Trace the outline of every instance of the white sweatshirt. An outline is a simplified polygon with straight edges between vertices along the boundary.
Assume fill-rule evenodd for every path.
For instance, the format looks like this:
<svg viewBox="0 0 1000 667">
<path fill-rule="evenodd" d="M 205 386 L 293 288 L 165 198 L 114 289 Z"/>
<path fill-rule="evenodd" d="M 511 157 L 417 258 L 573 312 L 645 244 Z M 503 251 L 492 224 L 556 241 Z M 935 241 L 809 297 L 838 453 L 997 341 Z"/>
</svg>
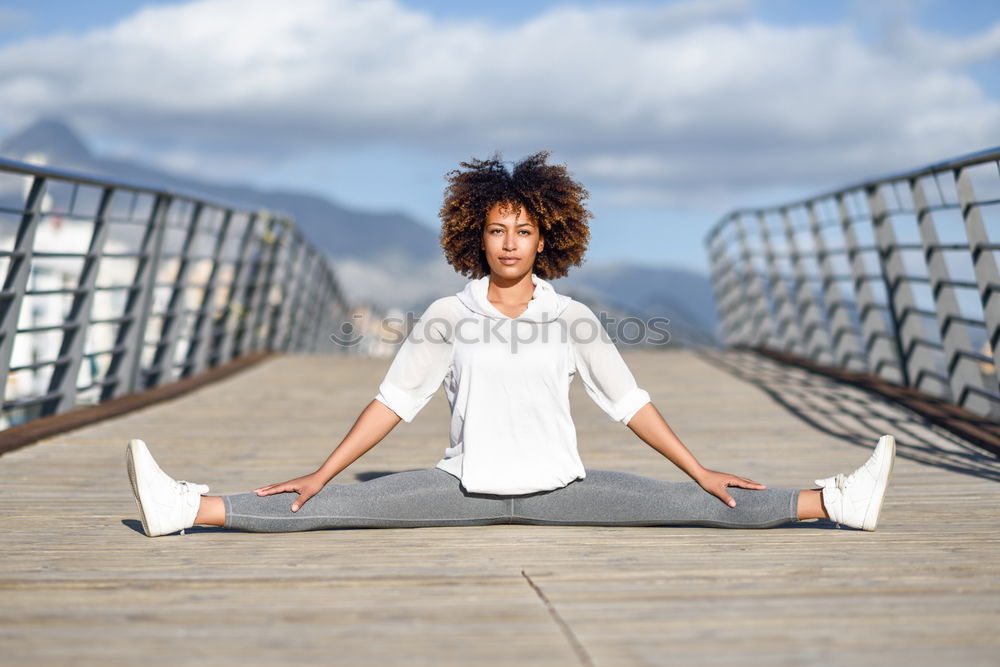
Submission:
<svg viewBox="0 0 1000 667">
<path fill-rule="evenodd" d="M 469 281 L 460 293 L 433 301 L 414 325 L 395 356 L 375 398 L 409 423 L 431 398 L 443 381 L 451 413 L 450 444 L 437 466 L 459 478 L 466 491 L 493 494 L 522 494 L 559 488 L 585 476 L 570 410 L 569 387 L 574 375 L 578 373 L 588 394 L 610 418 L 626 424 L 651 397 L 640 387 L 591 308 L 555 291 L 549 283 L 532 274 L 535 290 L 525 312 L 515 319 L 503 314 L 487 300 L 489 276 Z"/>
</svg>

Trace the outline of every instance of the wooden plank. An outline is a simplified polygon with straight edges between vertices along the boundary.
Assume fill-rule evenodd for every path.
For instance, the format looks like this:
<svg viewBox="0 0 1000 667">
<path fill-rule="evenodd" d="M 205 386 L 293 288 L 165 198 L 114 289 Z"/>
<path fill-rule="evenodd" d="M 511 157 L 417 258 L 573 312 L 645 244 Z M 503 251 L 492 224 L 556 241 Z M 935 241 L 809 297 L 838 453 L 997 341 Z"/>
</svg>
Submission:
<svg viewBox="0 0 1000 667">
<path fill-rule="evenodd" d="M 131 437 L 145 438 L 165 470 L 179 478 L 209 483 L 215 492 L 238 492 L 307 472 L 321 461 L 375 394 L 389 360 L 275 356 L 239 374 L 167 402 L 51 438 L 0 458 L 0 517 L 0 664 L 133 664 L 138 660 L 176 664 L 261 664 L 292 660 L 346 664 L 666 664 L 883 664 L 992 663 L 1000 652 L 1000 534 L 996 533 L 1000 468 L 996 459 L 889 401 L 749 352 L 625 351 L 627 363 L 676 431 L 706 464 L 778 486 L 810 486 L 815 478 L 853 469 L 866 458 L 881 431 L 896 433 L 900 455 L 878 532 L 837 530 L 826 522 L 805 522 L 773 530 L 511 526 L 329 531 L 273 535 L 196 528 L 189 536 L 141 537 L 123 463 L 124 443 Z M 585 464 L 680 480 L 684 475 L 592 404 L 577 382 L 570 394 Z M 413 423 L 403 424 L 334 483 L 352 483 L 358 476 L 431 466 L 442 454 L 448 433 L 447 406 L 440 391 Z M 581 658 L 553 616 L 560 616 L 585 651 Z M 553 607 L 549 609 L 520 572 L 524 571 Z"/>
<path fill-rule="evenodd" d="M 104 401 L 96 405 L 77 408 L 60 414 L 35 419 L 0 431 L 0 455 L 49 437 L 152 405 L 178 396 L 241 371 L 270 356 L 271 352 L 263 351 L 248 354 L 194 376 L 188 377 L 143 391 Z"/>
</svg>

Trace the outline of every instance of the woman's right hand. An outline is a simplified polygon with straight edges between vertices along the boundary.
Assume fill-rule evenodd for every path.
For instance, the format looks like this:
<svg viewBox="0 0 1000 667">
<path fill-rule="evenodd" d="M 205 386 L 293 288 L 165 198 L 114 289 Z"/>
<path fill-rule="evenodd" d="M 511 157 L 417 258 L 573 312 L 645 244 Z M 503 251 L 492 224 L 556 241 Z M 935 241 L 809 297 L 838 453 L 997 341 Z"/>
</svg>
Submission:
<svg viewBox="0 0 1000 667">
<path fill-rule="evenodd" d="M 290 507 L 293 512 L 297 512 L 300 507 L 323 488 L 326 483 L 317 472 L 281 483 L 269 485 L 253 490 L 259 496 L 266 496 L 281 493 L 296 493 L 299 495 Z"/>
</svg>

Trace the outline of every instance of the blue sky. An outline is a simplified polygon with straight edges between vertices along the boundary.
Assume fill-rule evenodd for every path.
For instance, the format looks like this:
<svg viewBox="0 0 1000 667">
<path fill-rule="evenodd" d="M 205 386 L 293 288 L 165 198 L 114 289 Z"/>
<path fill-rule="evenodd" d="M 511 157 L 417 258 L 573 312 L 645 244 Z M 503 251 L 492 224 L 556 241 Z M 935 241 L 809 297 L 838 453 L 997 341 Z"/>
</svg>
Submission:
<svg viewBox="0 0 1000 667">
<path fill-rule="evenodd" d="M 590 261 L 626 261 L 707 269 L 701 240 L 709 226 L 731 207 L 776 201 L 1000 144 L 1000 3 L 984 1 L 811 2 L 788 0 L 706 0 L 667 2 L 388 0 L 203 0 L 196 3 L 34 0 L 0 4 L 0 133 L 10 132 L 42 115 L 58 115 L 77 127 L 100 153 L 144 160 L 200 177 L 318 191 L 350 205 L 379 210 L 402 210 L 434 229 L 444 174 L 460 160 L 501 150 L 509 160 L 546 147 L 588 186 L 595 214 Z"/>
</svg>

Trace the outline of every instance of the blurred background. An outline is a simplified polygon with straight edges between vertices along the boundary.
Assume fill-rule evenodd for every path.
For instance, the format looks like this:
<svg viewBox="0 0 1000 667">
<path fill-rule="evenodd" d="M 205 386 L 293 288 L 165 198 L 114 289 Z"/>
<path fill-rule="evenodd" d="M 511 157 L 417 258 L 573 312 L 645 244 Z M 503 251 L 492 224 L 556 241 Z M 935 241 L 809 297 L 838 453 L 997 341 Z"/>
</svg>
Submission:
<svg viewBox="0 0 1000 667">
<path fill-rule="evenodd" d="M 461 161 L 499 151 L 510 161 L 545 148 L 588 187 L 595 217 L 587 263 L 556 283 L 556 288 L 613 314 L 670 316 L 676 327 L 713 336 L 717 326 L 703 238 L 710 226 L 732 207 L 771 204 L 1000 144 L 1000 7 L 994 0 L 801 2 L 790 0 L 709 0 L 662 2 L 395 0 L 294 0 L 101 1 L 36 0 L 0 4 L 0 156 L 210 195 L 289 212 L 312 241 L 333 259 L 337 280 L 350 303 L 381 313 L 421 309 L 434 298 L 457 291 L 466 282 L 443 261 L 437 239 L 438 213 L 445 174 Z"/>
</svg>

